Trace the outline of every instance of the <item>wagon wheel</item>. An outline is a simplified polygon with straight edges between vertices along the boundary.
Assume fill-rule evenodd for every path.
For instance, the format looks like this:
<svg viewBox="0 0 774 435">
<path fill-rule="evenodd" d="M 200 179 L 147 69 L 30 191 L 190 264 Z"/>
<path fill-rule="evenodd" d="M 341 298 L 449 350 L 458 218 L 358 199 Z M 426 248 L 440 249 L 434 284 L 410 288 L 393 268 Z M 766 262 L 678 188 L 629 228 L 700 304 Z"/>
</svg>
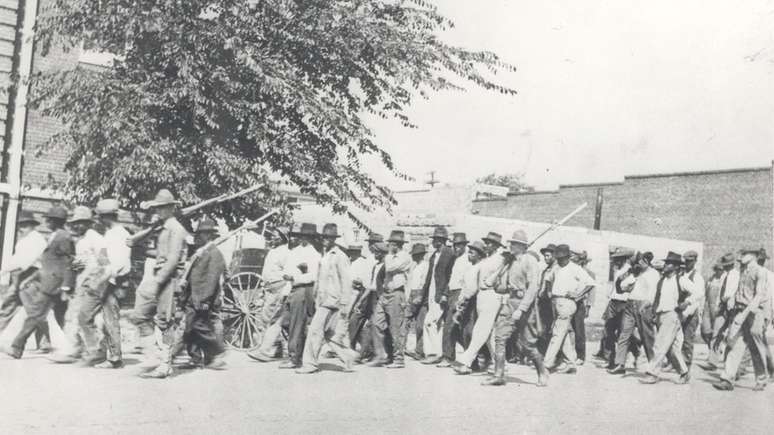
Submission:
<svg viewBox="0 0 774 435">
<path fill-rule="evenodd" d="M 260 339 L 265 328 L 261 319 L 261 313 L 264 301 L 264 290 L 262 277 L 258 274 L 251 272 L 240 272 L 230 277 L 226 283 L 223 294 L 223 304 L 221 316 L 223 324 L 224 338 L 228 345 L 239 350 L 250 350 L 256 348 L 260 343 Z"/>
</svg>

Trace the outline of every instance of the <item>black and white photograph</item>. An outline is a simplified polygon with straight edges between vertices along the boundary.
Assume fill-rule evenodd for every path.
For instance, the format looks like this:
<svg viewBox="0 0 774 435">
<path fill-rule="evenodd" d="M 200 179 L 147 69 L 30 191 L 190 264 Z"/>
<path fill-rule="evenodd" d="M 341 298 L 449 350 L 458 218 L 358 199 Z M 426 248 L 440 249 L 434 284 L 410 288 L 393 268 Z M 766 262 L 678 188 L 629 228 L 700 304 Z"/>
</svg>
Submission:
<svg viewBox="0 0 774 435">
<path fill-rule="evenodd" d="M 0 435 L 366 434 L 774 434 L 774 335 L 774 0 L 543 0 L 0 0 Z"/>
</svg>

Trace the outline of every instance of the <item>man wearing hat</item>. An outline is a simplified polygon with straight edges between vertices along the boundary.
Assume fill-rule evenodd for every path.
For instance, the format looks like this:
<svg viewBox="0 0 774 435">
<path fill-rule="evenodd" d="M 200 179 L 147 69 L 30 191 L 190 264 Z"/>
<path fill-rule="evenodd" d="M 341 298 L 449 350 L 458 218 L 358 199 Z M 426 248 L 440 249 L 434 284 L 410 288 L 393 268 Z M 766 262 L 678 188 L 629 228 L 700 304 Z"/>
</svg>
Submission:
<svg viewBox="0 0 774 435">
<path fill-rule="evenodd" d="M 608 304 L 603 315 L 604 326 L 603 335 L 600 342 L 600 348 L 595 356 L 607 362 L 609 369 L 615 369 L 616 344 L 619 339 L 624 311 L 627 305 L 628 293 L 624 292 L 620 283 L 633 274 L 631 260 L 635 253 L 627 248 L 617 247 L 610 255 L 610 261 L 613 271 L 613 285 L 608 296 Z M 629 350 L 636 355 L 640 354 L 636 350 L 639 346 L 639 342 L 635 339 Z"/>
<path fill-rule="evenodd" d="M 319 371 L 319 357 L 323 344 L 327 343 L 343 363 L 345 371 L 351 371 L 357 353 L 346 345 L 333 339 L 337 329 L 346 331 L 348 323 L 352 280 L 350 273 L 350 261 L 342 249 L 336 244 L 336 240 L 339 236 L 336 224 L 329 223 L 324 225 L 321 236 L 324 253 L 320 262 L 317 278 L 315 282 L 316 310 L 309 325 L 308 334 L 303 355 L 303 366 L 295 371 L 300 374 L 311 374 Z"/>
<path fill-rule="evenodd" d="M 728 352 L 723 373 L 719 382 L 713 385 L 716 389 L 726 391 L 734 390 L 733 383 L 736 377 L 738 369 L 746 349 L 750 350 L 756 379 L 755 391 L 762 391 L 767 387 L 768 377 L 766 362 L 766 342 L 764 338 L 767 317 L 770 315 L 770 296 L 768 290 L 768 275 L 766 270 L 757 263 L 759 249 L 746 249 L 742 251 L 739 284 L 738 289 L 734 297 L 734 305 L 729 314 L 733 320 L 728 330 L 726 340 Z"/>
<path fill-rule="evenodd" d="M 56 363 L 73 363 L 85 353 L 85 359 L 90 364 L 102 362 L 106 356 L 98 341 L 93 310 L 101 305 L 101 301 L 106 291 L 111 274 L 110 262 L 107 253 L 107 245 L 103 236 L 91 228 L 94 223 L 91 209 L 84 206 L 77 206 L 67 222 L 75 241 L 75 259 L 72 266 L 77 273 L 75 290 L 69 297 L 68 309 L 66 313 L 64 332 L 71 346 L 65 350 L 61 348 L 49 358 Z"/>
<path fill-rule="evenodd" d="M 375 242 L 369 246 L 373 257 L 367 264 L 369 268 L 367 279 L 363 283 L 363 288 L 353 306 L 349 322 L 349 331 L 350 347 L 355 350 L 359 344 L 360 348 L 358 362 L 365 362 L 374 357 L 374 338 L 373 326 L 370 319 L 373 315 L 378 295 L 382 292 L 385 274 L 384 267 L 384 260 L 389 251 L 385 242 Z"/>
<path fill-rule="evenodd" d="M 155 215 L 163 225 L 156 238 L 155 260 L 150 267 L 146 268 L 146 272 L 136 291 L 134 309 L 131 319 L 137 327 L 144 356 L 143 368 L 156 367 L 169 354 L 169 346 L 164 339 L 157 340 L 156 336 L 161 337 L 173 320 L 174 308 L 174 294 L 180 274 L 183 270 L 186 260 L 188 247 L 186 241 L 189 236 L 187 231 L 174 215 L 180 203 L 168 189 L 161 189 L 153 200 L 141 203 L 141 208 Z M 153 330 L 159 330 L 156 335 Z"/>
<path fill-rule="evenodd" d="M 92 353 L 104 355 L 107 359 L 94 367 L 110 369 L 123 367 L 121 345 L 119 293 L 131 268 L 131 249 L 125 242 L 130 236 L 129 232 L 118 222 L 119 202 L 114 199 L 103 199 L 98 202 L 95 211 L 99 222 L 105 230 L 103 238 L 106 253 L 109 263 L 107 272 L 109 276 L 102 295 L 93 289 L 85 293 L 81 313 L 81 326 L 84 331 L 84 337 L 88 339 L 87 346 L 93 346 L 96 334 L 95 316 L 101 311 L 104 322 L 103 332 L 103 339 L 99 344 L 100 348 Z M 86 231 L 89 238 L 93 238 L 92 229 Z M 89 226 L 91 221 L 86 220 L 84 225 Z"/>
<path fill-rule="evenodd" d="M 40 267 L 39 259 L 46 248 L 47 244 L 46 238 L 36 229 L 39 223 L 31 212 L 23 210 L 17 222 L 18 236 L 13 256 L 7 262 L 0 275 L 11 274 L 9 287 L 0 307 L 0 334 L 4 330 L 22 305 L 19 295 L 21 284 L 27 281 Z M 50 344 L 44 328 L 38 328 L 36 334 L 39 349 L 45 350 Z M 35 285 L 34 282 L 27 285 Z"/>
<path fill-rule="evenodd" d="M 716 370 L 725 357 L 725 350 L 722 345 L 722 334 L 730 320 L 728 316 L 729 310 L 728 305 L 738 287 L 739 277 L 739 270 L 735 268 L 736 262 L 736 256 L 732 253 L 725 253 L 718 261 L 716 269 L 720 276 L 716 279 L 712 279 L 709 283 L 718 286 L 717 292 L 712 287 L 708 289 L 704 318 L 710 321 L 705 333 L 710 341 L 709 347 L 710 351 L 707 359 L 707 363 L 701 366 L 704 370 L 712 371 Z"/>
<path fill-rule="evenodd" d="M 287 325 L 288 341 L 288 360 L 279 367 L 283 369 L 296 369 L 301 367 L 308 321 L 315 311 L 314 302 L 314 287 L 318 274 L 318 270 L 321 256 L 311 243 L 319 236 L 315 223 L 303 223 L 291 232 L 291 236 L 299 239 L 299 245 L 289 251 L 288 259 L 283 269 L 283 279 L 289 283 L 290 292 L 288 296 L 286 306 L 283 312 L 283 325 Z"/>
<path fill-rule="evenodd" d="M 768 329 L 768 326 L 772 324 L 772 318 L 774 315 L 774 271 L 765 268 L 765 263 L 769 258 L 764 248 L 760 248 L 757 259 L 757 264 L 767 272 L 768 295 L 771 302 L 771 306 L 766 317 L 763 337 L 764 339 L 766 351 L 766 364 L 770 377 L 770 381 L 774 381 L 774 356 L 769 345 L 767 334 L 765 333 Z"/>
<path fill-rule="evenodd" d="M 691 368 L 693 357 L 694 340 L 696 332 L 699 328 L 701 313 L 700 309 L 704 306 L 705 300 L 705 292 L 706 288 L 704 279 L 696 267 L 698 256 L 697 251 L 689 250 L 683 254 L 684 270 L 682 274 L 693 283 L 697 291 L 682 299 L 678 308 L 684 337 L 682 352 L 686 363 L 689 369 Z"/>
<path fill-rule="evenodd" d="M 578 358 L 576 363 L 580 365 L 584 365 L 586 358 L 586 330 L 585 321 L 588 316 L 589 311 L 591 307 L 591 292 L 577 301 L 577 308 L 572 320 L 572 326 L 575 338 L 575 347 Z M 584 250 L 573 254 L 572 261 L 582 267 L 593 280 L 597 277 L 595 275 L 588 266 L 591 260 L 588 257 L 588 253 Z"/>
<path fill-rule="evenodd" d="M 487 249 L 482 241 L 475 241 L 468 245 L 468 257 L 471 267 L 467 270 L 464 280 L 464 286 L 457 307 L 455 320 L 464 316 L 464 312 L 471 309 L 475 310 L 475 316 L 470 316 L 473 327 L 470 340 L 467 345 L 463 354 L 459 355 L 452 369 L 459 374 L 467 374 L 472 373 L 477 357 L 481 356 L 484 345 L 488 344 L 500 306 L 500 298 L 491 287 L 485 290 L 481 290 L 481 265 L 483 260 L 487 258 Z M 479 369 L 484 369 L 483 364 Z"/>
<path fill-rule="evenodd" d="M 656 384 L 659 380 L 658 375 L 661 369 L 664 358 L 669 356 L 680 376 L 677 383 L 686 385 L 690 380 L 690 373 L 682 354 L 683 336 L 679 317 L 677 311 L 681 294 L 691 295 L 697 290 L 693 282 L 678 273 L 679 269 L 683 264 L 682 256 L 670 251 L 664 261 L 665 265 L 660 279 L 657 284 L 653 304 L 653 308 L 656 318 L 657 331 L 655 339 L 653 359 L 649 361 L 649 366 L 645 377 L 639 380 L 643 384 Z"/>
<path fill-rule="evenodd" d="M 561 350 L 568 360 L 568 366 L 562 373 L 575 373 L 577 357 L 575 347 L 574 335 L 570 326 L 572 318 L 577 308 L 577 301 L 584 297 L 595 286 L 595 282 L 583 268 L 574 263 L 570 262 L 570 249 L 565 243 L 557 246 L 553 256 L 556 258 L 557 266 L 552 273 L 548 285 L 548 290 L 552 300 L 556 314 L 556 318 L 552 330 L 551 339 L 545 357 L 545 362 L 548 367 L 555 367 L 557 354 Z"/>
<path fill-rule="evenodd" d="M 527 354 L 534 364 L 538 375 L 537 386 L 544 386 L 548 385 L 548 372 L 543 363 L 543 358 L 537 348 L 538 333 L 536 313 L 534 307 L 540 283 L 540 268 L 536 259 L 526 253 L 529 243 L 526 233 L 522 230 L 516 230 L 510 240 L 510 251 L 500 258 L 502 265 L 496 274 L 490 275 L 487 279 L 487 287 L 491 284 L 500 298 L 501 305 L 497 315 L 493 332 L 494 340 L 494 375 L 481 384 L 487 386 L 499 386 L 505 384 L 506 344 L 514 333 L 518 336 L 518 346 Z"/>
<path fill-rule="evenodd" d="M 540 288 L 538 293 L 536 305 L 537 307 L 537 314 L 539 329 L 539 336 L 538 347 L 542 354 L 545 354 L 550 338 L 550 333 L 554 318 L 553 306 L 550 297 L 545 288 L 547 282 L 546 278 L 550 276 L 554 268 L 556 263 L 554 258 L 555 244 L 551 243 L 541 249 L 540 252 L 543 256 L 545 266 L 541 272 L 540 281 Z"/>
<path fill-rule="evenodd" d="M 26 343 L 31 334 L 39 328 L 47 329 L 47 314 L 52 308 L 56 311 L 58 305 L 63 305 L 62 292 L 70 293 L 75 285 L 75 275 L 71 267 L 75 249 L 70 233 L 65 230 L 64 226 L 67 219 L 67 210 L 60 206 L 53 206 L 44 215 L 45 221 L 51 232 L 48 238 L 48 243 L 39 259 L 40 268 L 24 281 L 20 286 L 19 296 L 24 306 L 27 316 L 19 332 L 13 341 L 10 349 L 3 350 L 10 356 L 17 359 L 21 358 Z"/>
<path fill-rule="evenodd" d="M 449 282 L 455 257 L 453 249 L 447 246 L 448 232 L 445 227 L 439 226 L 434 229 L 431 241 L 433 249 L 429 259 L 428 273 L 425 281 L 424 294 L 425 308 L 423 338 L 424 349 L 427 357 L 422 364 L 437 364 L 443 361 L 443 336 L 442 332 L 444 313 L 448 307 L 449 289 Z"/>
<path fill-rule="evenodd" d="M 408 281 L 408 274 L 413 264 L 411 257 L 403 248 L 405 241 L 405 233 L 397 230 L 392 232 L 388 241 L 389 251 L 384 260 L 384 287 L 378 297 L 371 320 L 373 328 L 373 342 L 376 355 L 374 360 L 368 365 L 374 367 L 403 368 L 405 345 L 402 340 L 404 327 L 406 297 L 405 292 Z M 388 355 L 386 345 L 389 338 L 392 343 L 392 355 Z"/>
<path fill-rule="evenodd" d="M 456 347 L 458 343 L 465 347 L 469 342 L 469 335 L 472 330 L 472 324 L 469 310 L 467 316 L 458 317 L 459 323 L 454 322 L 455 313 L 463 286 L 465 275 L 471 264 L 466 253 L 466 248 L 469 242 L 464 232 L 453 233 L 452 244 L 454 256 L 452 264 L 452 269 L 448 286 L 448 297 L 447 306 L 445 310 L 442 341 L 443 359 L 437 366 L 442 368 L 450 367 L 456 359 Z"/>
<path fill-rule="evenodd" d="M 706 285 L 705 302 L 702 312 L 700 329 L 702 338 L 705 343 L 711 350 L 712 346 L 713 328 L 714 321 L 718 311 L 720 291 L 722 285 L 724 272 L 722 267 L 718 261 L 712 267 L 712 274 L 707 281 Z"/>
<path fill-rule="evenodd" d="M 614 367 L 607 370 L 609 374 L 626 374 L 625 366 L 627 355 L 638 342 L 634 335 L 635 331 L 639 332 L 644 349 L 649 360 L 653 359 L 654 354 L 655 326 L 653 317 L 652 305 L 660 275 L 651 265 L 653 254 L 649 252 L 636 254 L 634 261 L 634 267 L 638 271 L 637 276 L 631 273 L 618 283 L 621 292 L 628 295 L 627 301 L 623 314 L 621 328 L 615 350 Z"/>
<path fill-rule="evenodd" d="M 413 327 L 415 334 L 415 347 L 413 351 L 406 350 L 404 354 L 420 361 L 424 359 L 423 336 L 423 327 L 424 317 L 420 317 L 424 303 L 424 293 L 423 289 L 428 271 L 428 262 L 426 258 L 427 249 L 424 243 L 415 243 L 412 248 L 410 253 L 414 264 L 409 274 L 408 283 L 410 294 L 406 307 L 402 341 L 406 344 L 409 331 Z"/>
</svg>

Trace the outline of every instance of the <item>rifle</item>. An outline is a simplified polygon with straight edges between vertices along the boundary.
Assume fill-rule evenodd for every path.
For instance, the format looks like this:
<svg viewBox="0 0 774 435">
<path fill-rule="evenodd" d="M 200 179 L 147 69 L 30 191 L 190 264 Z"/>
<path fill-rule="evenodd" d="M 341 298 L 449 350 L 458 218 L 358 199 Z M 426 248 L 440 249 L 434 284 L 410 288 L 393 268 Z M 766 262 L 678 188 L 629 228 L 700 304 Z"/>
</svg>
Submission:
<svg viewBox="0 0 774 435">
<path fill-rule="evenodd" d="M 542 237 L 560 226 L 564 224 L 581 211 L 587 207 L 588 203 L 586 202 L 581 205 L 569 214 L 557 222 L 552 223 L 548 228 L 539 234 L 529 243 L 528 248 L 532 246 Z"/>
<path fill-rule="evenodd" d="M 231 194 L 226 193 L 218 196 L 181 209 L 179 212 L 179 216 L 184 217 L 189 216 L 211 205 L 223 203 L 245 195 L 254 191 L 263 186 L 262 184 L 257 184 L 253 186 Z M 147 228 L 136 233 L 128 238 L 126 242 L 129 247 L 133 246 L 152 233 L 160 229 L 164 223 L 160 221 L 157 221 Z"/>
<path fill-rule="evenodd" d="M 267 213 L 255 220 L 245 222 L 243 225 L 207 243 L 203 246 L 197 249 L 196 251 L 187 262 L 180 281 L 179 287 L 181 290 L 187 287 L 189 276 L 192 266 L 210 246 L 218 246 L 240 232 L 257 227 L 260 222 L 265 220 L 278 212 L 274 210 Z"/>
</svg>

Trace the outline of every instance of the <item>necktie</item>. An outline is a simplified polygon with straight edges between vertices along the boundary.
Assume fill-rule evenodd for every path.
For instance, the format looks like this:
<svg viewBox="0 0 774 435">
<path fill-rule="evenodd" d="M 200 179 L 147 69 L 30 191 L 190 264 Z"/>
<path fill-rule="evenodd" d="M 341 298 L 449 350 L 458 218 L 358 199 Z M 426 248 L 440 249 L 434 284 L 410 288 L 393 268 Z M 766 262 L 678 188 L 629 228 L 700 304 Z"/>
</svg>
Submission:
<svg viewBox="0 0 774 435">
<path fill-rule="evenodd" d="M 722 302 L 724 300 L 726 289 L 729 272 L 728 274 L 727 272 L 723 280 L 723 282 L 721 287 L 720 296 L 720 301 Z"/>
<path fill-rule="evenodd" d="M 432 254 L 432 255 L 429 261 L 428 271 L 426 277 L 426 278 L 423 289 L 426 290 L 424 291 L 428 290 L 432 279 L 432 276 L 434 272 L 435 260 L 437 253 L 437 251 Z"/>
<path fill-rule="evenodd" d="M 657 285 L 657 289 L 654 300 L 653 305 L 654 314 L 655 313 L 657 313 L 660 302 L 662 289 L 663 285 L 663 282 L 665 278 L 666 277 L 662 276 Z"/>
</svg>

